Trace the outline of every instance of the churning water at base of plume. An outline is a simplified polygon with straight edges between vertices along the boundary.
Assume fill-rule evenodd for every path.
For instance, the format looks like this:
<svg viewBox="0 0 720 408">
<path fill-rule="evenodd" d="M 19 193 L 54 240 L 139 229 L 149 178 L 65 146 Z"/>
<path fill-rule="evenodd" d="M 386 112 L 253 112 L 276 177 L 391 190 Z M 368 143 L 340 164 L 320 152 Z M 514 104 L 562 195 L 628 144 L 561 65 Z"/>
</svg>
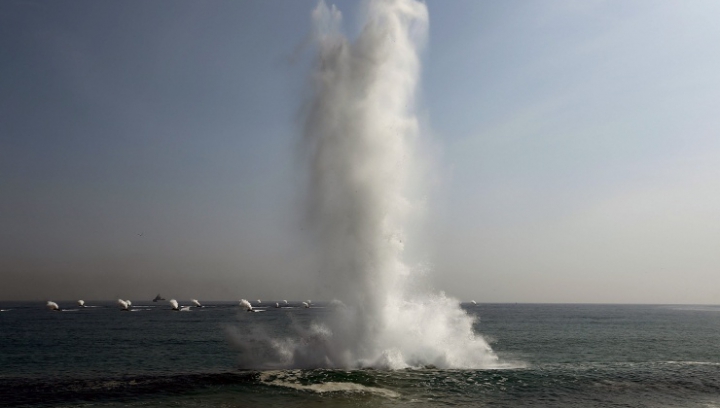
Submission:
<svg viewBox="0 0 720 408">
<path fill-rule="evenodd" d="M 0 303 L 0 318 L 0 400 L 4 406 L 188 407 L 315 406 L 466 406 L 639 407 L 720 407 L 720 354 L 717 350 L 717 339 L 720 332 L 720 306 L 663 306 L 484 304 L 463 306 L 469 314 L 481 318 L 474 329 L 485 334 L 508 369 L 454 370 L 432 368 L 393 370 L 238 370 L 237 352 L 226 341 L 228 327 L 247 331 L 260 324 L 277 337 L 292 337 L 291 322 L 306 326 L 329 315 L 328 305 L 316 301 L 316 308 L 303 309 L 298 302 L 289 302 L 297 308 L 285 309 L 268 308 L 264 313 L 246 313 L 234 302 L 221 303 L 203 302 L 206 307 L 186 313 L 173 312 L 169 305 L 134 302 L 142 312 L 122 313 L 114 302 L 100 304 L 88 300 L 87 305 L 104 307 L 83 308 L 70 313 L 48 311 L 43 303 Z"/>
</svg>

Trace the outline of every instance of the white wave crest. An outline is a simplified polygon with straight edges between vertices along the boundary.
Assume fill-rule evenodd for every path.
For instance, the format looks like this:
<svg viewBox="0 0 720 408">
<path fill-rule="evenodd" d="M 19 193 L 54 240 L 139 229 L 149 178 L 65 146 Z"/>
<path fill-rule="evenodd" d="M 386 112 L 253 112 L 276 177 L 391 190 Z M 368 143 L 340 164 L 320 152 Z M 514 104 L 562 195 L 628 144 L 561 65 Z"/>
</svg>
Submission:
<svg viewBox="0 0 720 408">
<path fill-rule="evenodd" d="M 372 387 L 350 382 L 330 382 L 310 384 L 302 384 L 296 376 L 292 375 L 292 372 L 274 371 L 267 371 L 260 374 L 260 379 L 264 384 L 288 388 L 296 390 L 323 394 L 324 393 L 364 393 L 377 395 L 389 398 L 397 398 L 401 395 L 394 391 L 377 387 Z"/>
</svg>

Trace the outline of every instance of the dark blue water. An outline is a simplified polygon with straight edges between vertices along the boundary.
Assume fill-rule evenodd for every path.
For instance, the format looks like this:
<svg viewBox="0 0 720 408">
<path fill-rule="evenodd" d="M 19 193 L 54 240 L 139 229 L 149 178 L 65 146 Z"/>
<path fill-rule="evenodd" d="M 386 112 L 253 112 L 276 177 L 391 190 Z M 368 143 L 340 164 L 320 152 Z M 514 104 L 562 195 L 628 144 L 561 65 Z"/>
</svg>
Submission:
<svg viewBox="0 0 720 408">
<path fill-rule="evenodd" d="M 417 406 L 578 407 L 720 407 L 720 307 L 706 306 L 547 305 L 501 304 L 464 305 L 467 311 L 480 317 L 476 330 L 485 336 L 502 359 L 517 368 L 495 370 L 441 370 L 429 368 L 393 371 L 379 370 L 318 370 L 252 371 L 240 369 L 237 349 L 233 348 L 230 333 L 263 325 L 271 334 L 286 335 L 292 322 L 304 325 L 329 313 L 329 309 L 269 309 L 263 313 L 244 313 L 234 303 L 219 303 L 189 312 L 172 312 L 166 304 L 141 303 L 138 312 L 120 312 L 114 303 L 86 302 L 94 308 L 77 309 L 72 302 L 58 302 L 71 311 L 51 312 L 41 303 L 4 303 L 0 307 L 0 329 L 0 406 L 250 407 L 264 405 L 299 407 L 314 406 Z"/>
</svg>

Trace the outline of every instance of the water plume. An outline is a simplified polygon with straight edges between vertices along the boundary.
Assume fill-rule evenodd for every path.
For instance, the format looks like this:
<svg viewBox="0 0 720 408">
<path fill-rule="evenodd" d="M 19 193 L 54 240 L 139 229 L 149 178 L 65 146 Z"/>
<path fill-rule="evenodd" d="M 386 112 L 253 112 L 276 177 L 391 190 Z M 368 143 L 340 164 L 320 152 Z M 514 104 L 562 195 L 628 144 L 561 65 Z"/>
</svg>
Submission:
<svg viewBox="0 0 720 408">
<path fill-rule="evenodd" d="M 245 310 L 249 312 L 253 311 L 253 307 L 250 302 L 245 299 L 241 299 L 240 302 L 240 306 L 244 308 Z"/>
<path fill-rule="evenodd" d="M 371 0 L 367 3 L 366 21 L 357 39 L 350 41 L 340 32 L 341 12 L 321 1 L 312 13 L 317 51 L 316 64 L 311 78 L 312 94 L 305 112 L 303 147 L 310 164 L 309 219 L 320 256 L 319 271 L 324 293 L 338 298 L 327 321 L 313 323 L 309 328 L 297 328 L 296 338 L 268 339 L 262 344 L 240 340 L 243 364 L 256 367 L 339 368 L 379 367 L 391 369 L 432 365 L 441 368 L 484 368 L 496 365 L 497 358 L 483 338 L 473 332 L 474 319 L 462 310 L 458 301 L 443 294 L 414 289 L 421 273 L 405 260 L 406 227 L 418 213 L 415 187 L 420 177 L 419 163 L 413 160 L 421 128 L 414 111 L 421 66 L 419 51 L 424 41 L 428 24 L 428 12 L 424 3 L 414 0 Z"/>
<path fill-rule="evenodd" d="M 77 303 L 79 307 L 85 307 L 85 303 L 84 300 L 78 300 Z"/>
<path fill-rule="evenodd" d="M 173 311 L 178 311 L 180 308 L 178 302 L 174 299 L 170 299 L 169 302 L 171 306 Z"/>
<path fill-rule="evenodd" d="M 118 299 L 117 302 L 120 307 L 122 311 L 126 311 L 130 310 L 131 303 L 128 301 L 120 299 Z"/>
<path fill-rule="evenodd" d="M 55 311 L 59 311 L 60 309 L 59 305 L 56 303 L 52 301 L 47 301 L 46 306 L 49 310 Z"/>
<path fill-rule="evenodd" d="M 195 299 L 191 299 L 191 301 L 195 306 L 196 307 L 201 308 L 199 307 L 203 307 L 201 303 L 197 300 Z"/>
</svg>

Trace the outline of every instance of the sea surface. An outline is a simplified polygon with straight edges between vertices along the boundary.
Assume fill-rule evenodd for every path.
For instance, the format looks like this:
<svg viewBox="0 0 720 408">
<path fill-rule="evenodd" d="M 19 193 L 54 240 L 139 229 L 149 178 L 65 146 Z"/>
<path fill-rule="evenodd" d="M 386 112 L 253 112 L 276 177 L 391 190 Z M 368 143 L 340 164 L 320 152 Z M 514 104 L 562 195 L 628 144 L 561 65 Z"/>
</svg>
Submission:
<svg viewBox="0 0 720 408">
<path fill-rule="evenodd" d="M 68 311 L 56 312 L 46 310 L 44 302 L 0 303 L 0 407 L 319 407 L 446 407 L 450 406 L 539 407 L 720 407 L 720 306 L 532 304 L 462 304 L 466 312 L 479 316 L 475 331 L 483 335 L 509 368 L 486 370 L 444 370 L 429 368 L 398 370 L 294 370 L 256 371 L 240 369 L 230 333 L 263 324 L 279 334 L 288 334 L 291 321 L 305 325 L 329 312 L 328 307 L 272 309 L 262 313 L 241 312 L 236 302 L 208 302 L 208 307 L 187 312 L 172 312 L 167 302 L 135 303 L 133 312 L 121 312 L 114 302 L 86 302 L 87 308 L 77 308 L 74 302 L 57 302 Z"/>
</svg>

